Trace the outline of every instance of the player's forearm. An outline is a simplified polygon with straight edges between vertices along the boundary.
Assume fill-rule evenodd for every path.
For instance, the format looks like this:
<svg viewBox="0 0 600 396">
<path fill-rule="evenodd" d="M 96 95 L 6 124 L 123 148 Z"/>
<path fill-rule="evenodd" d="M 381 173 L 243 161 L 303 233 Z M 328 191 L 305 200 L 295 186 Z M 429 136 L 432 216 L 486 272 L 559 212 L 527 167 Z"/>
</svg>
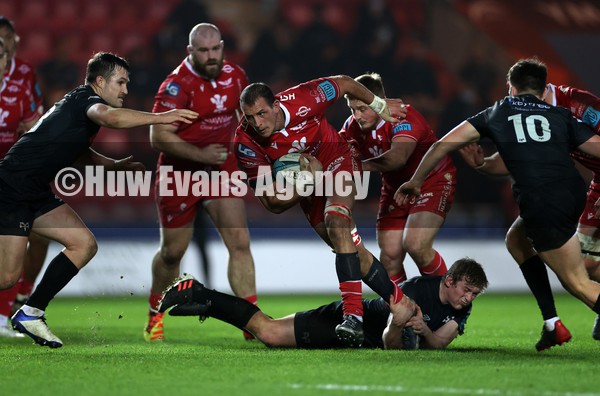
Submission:
<svg viewBox="0 0 600 396">
<path fill-rule="evenodd" d="M 362 161 L 362 167 L 364 171 L 368 171 L 387 172 L 400 169 L 405 165 L 405 161 L 401 159 L 395 158 L 387 153 L 382 154 L 382 155 Z"/>
<path fill-rule="evenodd" d="M 509 171 L 506 167 L 504 162 L 497 152 L 494 155 L 484 158 L 484 162 L 474 167 L 474 169 L 481 173 L 491 176 L 505 176 L 509 175 Z"/>
<path fill-rule="evenodd" d="M 277 195 L 271 196 L 260 196 L 258 197 L 261 202 L 265 208 L 269 211 L 273 213 L 278 214 L 282 213 L 294 206 L 303 198 L 294 192 L 292 196 L 287 199 L 280 199 Z M 280 193 L 285 197 L 284 193 Z"/>
<path fill-rule="evenodd" d="M 100 125 L 106 127 L 116 129 L 125 129 L 163 123 L 163 118 L 162 114 L 158 113 L 143 112 L 125 108 L 109 108 L 102 116 L 100 120 Z"/>
<path fill-rule="evenodd" d="M 450 151 L 450 146 L 439 141 L 432 145 L 425 155 L 422 159 L 411 180 L 414 180 L 423 183 L 429 174 Z"/>
<path fill-rule="evenodd" d="M 422 341 L 420 345 L 422 349 L 442 349 L 447 347 L 452 341 L 456 337 L 447 337 L 437 334 L 428 328 L 426 330 L 426 334 L 422 335 Z"/>
<path fill-rule="evenodd" d="M 90 148 L 86 152 L 79 157 L 76 163 L 76 165 L 84 166 L 89 165 L 103 166 L 109 169 L 115 164 L 115 160 L 111 158 L 105 156 L 97 152 Z"/>
</svg>

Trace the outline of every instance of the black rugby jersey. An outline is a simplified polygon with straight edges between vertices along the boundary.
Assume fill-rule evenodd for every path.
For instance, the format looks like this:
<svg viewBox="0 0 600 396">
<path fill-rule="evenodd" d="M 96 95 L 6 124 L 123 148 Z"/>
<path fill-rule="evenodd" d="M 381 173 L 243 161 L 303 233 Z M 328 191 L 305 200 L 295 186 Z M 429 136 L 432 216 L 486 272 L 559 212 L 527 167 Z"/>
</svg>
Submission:
<svg viewBox="0 0 600 396">
<path fill-rule="evenodd" d="M 460 310 L 454 309 L 451 305 L 442 303 L 439 297 L 439 290 L 442 276 L 419 276 L 409 279 L 401 284 L 401 288 L 405 294 L 418 304 L 422 311 L 424 319 L 430 329 L 435 332 L 445 324 L 452 320 L 458 323 L 458 333 L 462 335 L 464 331 L 465 324 L 471 312 L 472 304 Z"/>
<path fill-rule="evenodd" d="M 512 177 L 516 188 L 520 191 L 534 189 L 546 183 L 580 177 L 569 154 L 570 150 L 589 140 L 594 134 L 592 130 L 575 119 L 566 108 L 552 106 L 530 94 L 506 97 L 485 110 L 467 120 L 475 127 L 482 137 L 487 137 L 494 142 Z"/>
<path fill-rule="evenodd" d="M 89 85 L 81 85 L 68 93 L 48 111 L 27 133 L 23 135 L 0 162 L 0 177 L 11 189 L 10 193 L 17 194 L 23 199 L 34 198 L 50 189 L 50 184 L 60 170 L 73 164 L 83 154 L 87 151 L 100 126 L 90 120 L 87 116 L 87 110 L 96 103 L 108 104 L 96 94 Z"/>
</svg>

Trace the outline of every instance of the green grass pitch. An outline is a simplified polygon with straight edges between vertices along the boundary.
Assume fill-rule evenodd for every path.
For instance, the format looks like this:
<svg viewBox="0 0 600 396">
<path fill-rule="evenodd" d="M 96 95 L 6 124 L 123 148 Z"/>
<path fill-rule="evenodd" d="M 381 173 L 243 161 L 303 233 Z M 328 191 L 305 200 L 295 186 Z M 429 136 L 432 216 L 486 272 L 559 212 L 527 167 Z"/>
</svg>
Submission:
<svg viewBox="0 0 600 396">
<path fill-rule="evenodd" d="M 600 396 L 600 387 L 596 374 L 600 359 L 600 343 L 590 338 L 594 314 L 571 296 L 563 294 L 557 296 L 557 306 L 563 320 L 574 336 L 569 344 L 539 353 L 533 348 L 543 324 L 531 295 L 487 293 L 477 299 L 464 336 L 459 337 L 446 351 L 321 350 L 315 351 L 301 350 L 269 349 L 257 342 L 245 342 L 239 330 L 213 319 L 200 323 L 194 318 L 165 318 L 166 341 L 158 345 L 148 344 L 141 338 L 146 312 L 146 300 L 139 298 L 58 298 L 48 307 L 47 316 L 50 327 L 66 344 L 63 348 L 53 350 L 32 344 L 28 338 L 15 340 L 0 339 L 0 394 L 86 395 L 395 395 L 489 395 Z M 277 296 L 260 296 L 259 303 L 265 312 L 275 317 L 310 308 L 332 301 L 336 296 Z"/>
</svg>

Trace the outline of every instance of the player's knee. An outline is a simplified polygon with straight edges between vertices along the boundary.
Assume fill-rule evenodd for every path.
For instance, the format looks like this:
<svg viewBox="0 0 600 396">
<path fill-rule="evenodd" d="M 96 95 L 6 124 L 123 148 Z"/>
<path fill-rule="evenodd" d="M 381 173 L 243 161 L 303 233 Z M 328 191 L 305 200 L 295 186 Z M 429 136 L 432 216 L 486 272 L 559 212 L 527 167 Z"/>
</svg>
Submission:
<svg viewBox="0 0 600 396">
<path fill-rule="evenodd" d="M 0 290 L 3 290 L 8 289 L 12 287 L 17 283 L 20 276 L 20 270 L 18 271 L 4 271 L 0 272 Z"/>
<path fill-rule="evenodd" d="M 163 245 L 160 249 L 158 254 L 162 262 L 168 266 L 178 265 L 183 257 L 185 250 L 178 247 L 167 245 Z"/>
</svg>

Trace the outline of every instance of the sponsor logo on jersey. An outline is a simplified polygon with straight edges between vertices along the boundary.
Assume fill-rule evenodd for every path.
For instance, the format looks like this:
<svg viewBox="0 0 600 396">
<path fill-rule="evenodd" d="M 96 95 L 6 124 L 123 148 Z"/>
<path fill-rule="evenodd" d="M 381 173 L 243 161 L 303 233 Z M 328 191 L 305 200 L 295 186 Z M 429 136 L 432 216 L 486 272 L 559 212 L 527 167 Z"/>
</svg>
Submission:
<svg viewBox="0 0 600 396">
<path fill-rule="evenodd" d="M 174 109 L 176 108 L 176 105 L 172 103 L 163 101 L 161 101 L 160 104 L 165 107 L 167 108 Z"/>
<path fill-rule="evenodd" d="M 306 117 L 310 111 L 312 109 L 306 106 L 301 106 L 298 110 L 296 114 L 296 116 L 302 117 Z"/>
<path fill-rule="evenodd" d="M 335 99 L 336 94 L 335 89 L 332 83 L 328 81 L 324 81 L 319 84 L 319 87 L 323 92 L 327 101 L 331 101 L 331 100 Z"/>
<path fill-rule="evenodd" d="M 223 66 L 222 71 L 223 72 L 228 73 L 228 74 L 234 71 L 234 68 L 230 65 L 227 64 Z"/>
<path fill-rule="evenodd" d="M 16 102 L 17 98 L 15 97 L 2 97 L 2 100 L 8 104 L 14 104 Z"/>
<path fill-rule="evenodd" d="M 598 124 L 600 120 L 600 111 L 597 110 L 589 106 L 585 111 L 583 114 L 582 119 L 583 122 L 595 128 Z"/>
<path fill-rule="evenodd" d="M 238 146 L 238 153 L 244 157 L 253 158 L 257 157 L 256 156 L 256 152 L 252 150 L 252 149 L 245 145 L 240 143 Z"/>
<path fill-rule="evenodd" d="M 218 81 L 217 83 L 225 88 L 227 88 L 231 86 L 232 84 L 232 79 L 231 77 L 226 80 L 222 81 Z"/>
<path fill-rule="evenodd" d="M 306 150 L 306 137 L 303 137 L 299 140 L 295 140 L 291 143 L 292 147 L 288 152 L 290 153 L 297 152 L 302 152 Z"/>
<path fill-rule="evenodd" d="M 15 92 L 19 91 L 20 88 L 18 86 L 14 85 L 9 85 L 7 88 L 8 91 L 11 92 Z"/>
<path fill-rule="evenodd" d="M 289 93 L 291 94 L 282 94 L 280 97 L 280 101 L 284 101 L 293 100 L 295 99 L 295 94 L 293 93 Z"/>
<path fill-rule="evenodd" d="M 20 79 L 16 79 L 10 80 L 14 83 L 18 85 L 23 85 L 24 83 L 24 79 L 22 78 Z"/>
<path fill-rule="evenodd" d="M 167 94 L 168 94 L 175 97 L 179 95 L 178 94 L 180 90 L 180 86 L 178 83 L 174 82 L 169 82 L 171 83 L 168 83 L 165 90 Z"/>
<path fill-rule="evenodd" d="M 28 65 L 24 64 L 22 64 L 18 69 L 20 73 L 24 74 L 28 73 L 31 69 Z"/>
<path fill-rule="evenodd" d="M 27 231 L 30 227 L 30 223 L 28 222 L 20 222 L 19 227 L 19 228 L 24 230 L 26 233 Z"/>
<path fill-rule="evenodd" d="M 5 127 L 7 126 L 6 119 L 10 114 L 8 111 L 2 110 L 0 108 L 0 127 Z"/>
<path fill-rule="evenodd" d="M 223 112 L 227 110 L 224 106 L 225 101 L 227 100 L 227 95 L 222 96 L 218 94 L 216 94 L 211 98 L 210 99 L 211 103 L 212 103 L 216 106 L 215 111 L 216 112 Z"/>
<path fill-rule="evenodd" d="M 393 132 L 394 134 L 398 133 L 402 131 L 412 131 L 412 125 L 408 123 L 400 123 L 402 124 L 398 124 L 393 127 Z"/>
<path fill-rule="evenodd" d="M 595 215 L 594 213 L 589 213 L 588 211 L 587 218 L 588 220 L 592 219 Z"/>
<path fill-rule="evenodd" d="M 307 122 L 306 120 L 293 127 L 287 128 L 290 130 L 295 132 L 300 130 L 306 126 Z"/>
<path fill-rule="evenodd" d="M 371 157 L 377 157 L 383 154 L 383 152 L 382 148 L 376 145 L 372 147 L 369 147 L 368 149 L 369 153 L 373 156 Z"/>
<path fill-rule="evenodd" d="M 272 142 L 270 146 L 270 147 L 276 149 L 277 151 L 278 147 L 276 142 Z"/>
</svg>

